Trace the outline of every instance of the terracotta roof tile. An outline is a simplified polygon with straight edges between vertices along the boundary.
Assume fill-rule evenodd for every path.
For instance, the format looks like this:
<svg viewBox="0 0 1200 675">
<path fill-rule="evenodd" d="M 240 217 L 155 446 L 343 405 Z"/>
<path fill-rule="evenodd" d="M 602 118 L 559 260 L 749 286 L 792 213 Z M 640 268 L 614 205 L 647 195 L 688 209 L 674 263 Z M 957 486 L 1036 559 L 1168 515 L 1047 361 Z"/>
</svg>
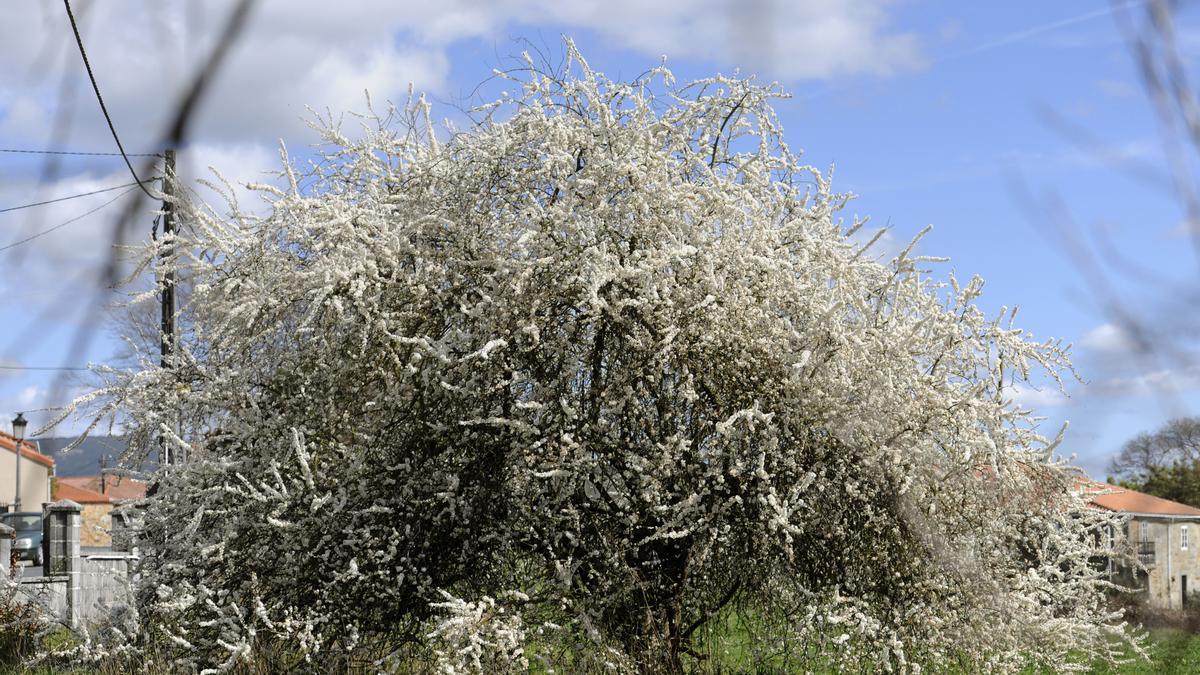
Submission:
<svg viewBox="0 0 1200 675">
<path fill-rule="evenodd" d="M 56 481 L 54 493 L 51 498 L 56 501 L 64 499 L 68 499 L 81 504 L 111 504 L 112 500 L 108 497 L 97 492 L 59 481 Z"/>
<path fill-rule="evenodd" d="M 1180 503 L 1106 483 L 1093 482 L 1092 484 L 1084 487 L 1085 492 L 1091 493 L 1090 502 L 1099 507 L 1118 512 L 1173 516 L 1191 516 L 1200 517 L 1200 509 Z"/>
<path fill-rule="evenodd" d="M 54 468 L 54 459 L 37 451 L 34 444 L 28 440 L 22 441 L 22 449 L 21 456 L 50 468 Z M 16 439 L 10 434 L 4 432 L 0 432 L 0 448 L 12 452 L 16 446 Z"/>
<path fill-rule="evenodd" d="M 62 477 L 58 478 L 59 484 L 65 484 L 95 492 L 101 493 L 114 500 L 133 500 L 145 498 L 147 485 L 143 482 L 131 478 L 105 474 L 105 489 L 101 490 L 100 475 Z"/>
</svg>

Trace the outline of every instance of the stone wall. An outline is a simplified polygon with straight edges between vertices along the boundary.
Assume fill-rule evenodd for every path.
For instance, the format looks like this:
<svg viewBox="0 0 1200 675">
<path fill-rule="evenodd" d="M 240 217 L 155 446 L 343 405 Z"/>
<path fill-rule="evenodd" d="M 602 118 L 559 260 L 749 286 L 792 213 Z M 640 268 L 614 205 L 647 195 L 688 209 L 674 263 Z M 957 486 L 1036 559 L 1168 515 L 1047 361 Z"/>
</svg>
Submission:
<svg viewBox="0 0 1200 675">
<path fill-rule="evenodd" d="M 82 523 L 80 537 L 80 545 L 86 547 L 109 547 L 111 543 L 111 518 L 112 504 L 83 504 L 82 515 Z"/>
<path fill-rule="evenodd" d="M 1172 519 L 1135 516 L 1130 525 L 1130 539 L 1136 547 L 1142 541 L 1153 542 L 1153 556 L 1148 555 L 1143 558 L 1149 572 L 1141 574 L 1142 584 L 1148 591 L 1148 599 L 1153 606 L 1170 609 L 1183 608 L 1185 587 L 1188 596 L 1196 596 L 1195 601 L 1189 598 L 1189 602 L 1200 601 L 1200 519 Z M 1141 538 L 1143 527 L 1146 531 L 1146 539 Z"/>
</svg>

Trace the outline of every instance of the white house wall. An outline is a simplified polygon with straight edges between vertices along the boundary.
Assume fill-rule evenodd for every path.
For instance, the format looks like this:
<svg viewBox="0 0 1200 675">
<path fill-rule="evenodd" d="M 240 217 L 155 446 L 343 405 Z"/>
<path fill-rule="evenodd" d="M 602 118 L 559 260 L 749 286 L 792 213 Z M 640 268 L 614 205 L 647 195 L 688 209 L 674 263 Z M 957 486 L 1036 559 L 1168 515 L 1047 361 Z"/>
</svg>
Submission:
<svg viewBox="0 0 1200 675">
<path fill-rule="evenodd" d="M 22 510 L 31 511 L 41 511 L 43 503 L 50 501 L 50 468 L 27 458 L 21 457 L 21 492 Z M 15 463 L 16 455 L 13 451 L 0 447 L 0 505 L 11 505 L 16 493 Z"/>
</svg>

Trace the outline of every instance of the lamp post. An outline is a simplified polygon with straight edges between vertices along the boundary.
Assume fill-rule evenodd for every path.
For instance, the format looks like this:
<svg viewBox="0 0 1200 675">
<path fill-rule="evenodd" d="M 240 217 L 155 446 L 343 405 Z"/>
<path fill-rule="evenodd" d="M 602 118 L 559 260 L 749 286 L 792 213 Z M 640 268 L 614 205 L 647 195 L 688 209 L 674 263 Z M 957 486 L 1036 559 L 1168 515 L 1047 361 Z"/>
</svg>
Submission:
<svg viewBox="0 0 1200 675">
<path fill-rule="evenodd" d="M 14 511 L 21 511 L 21 446 L 23 442 L 26 430 L 27 422 L 22 413 L 18 413 L 17 417 L 12 420 L 12 424 L 13 436 L 15 440 L 15 458 L 16 468 L 15 472 L 16 480 L 16 488 L 14 502 Z"/>
</svg>

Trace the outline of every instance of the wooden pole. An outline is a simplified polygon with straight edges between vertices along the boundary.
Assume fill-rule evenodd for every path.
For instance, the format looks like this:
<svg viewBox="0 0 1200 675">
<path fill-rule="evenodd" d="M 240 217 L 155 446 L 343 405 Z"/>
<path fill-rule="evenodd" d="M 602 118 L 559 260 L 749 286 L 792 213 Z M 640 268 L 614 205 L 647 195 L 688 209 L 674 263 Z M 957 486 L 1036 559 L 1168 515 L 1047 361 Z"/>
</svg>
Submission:
<svg viewBox="0 0 1200 675">
<path fill-rule="evenodd" d="M 161 354 L 160 367 L 170 368 L 176 345 L 175 326 L 175 304 L 174 239 L 176 230 L 174 201 L 170 198 L 175 194 L 175 166 L 176 154 L 174 149 L 167 149 L 164 154 L 163 192 L 165 196 L 162 207 L 162 228 L 163 246 L 159 261 L 163 267 L 161 301 Z M 173 464 L 175 459 L 165 439 L 161 446 L 163 457 L 160 458 L 165 465 Z"/>
</svg>

